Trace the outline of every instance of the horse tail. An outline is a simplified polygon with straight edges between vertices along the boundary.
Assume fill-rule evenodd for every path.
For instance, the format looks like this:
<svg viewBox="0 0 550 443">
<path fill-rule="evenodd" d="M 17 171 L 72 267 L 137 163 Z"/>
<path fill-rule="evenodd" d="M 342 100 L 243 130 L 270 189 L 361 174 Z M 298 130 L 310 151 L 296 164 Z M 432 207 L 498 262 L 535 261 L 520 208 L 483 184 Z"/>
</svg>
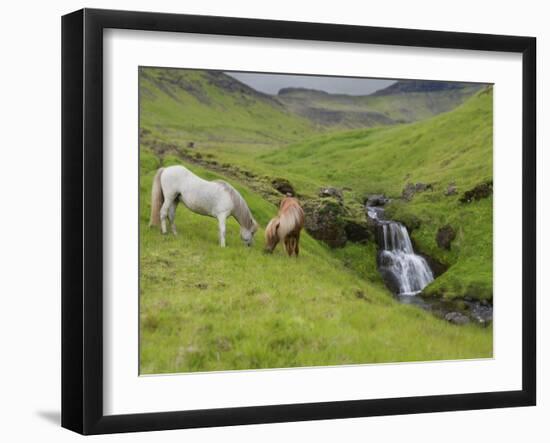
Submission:
<svg viewBox="0 0 550 443">
<path fill-rule="evenodd" d="M 304 214 L 302 209 L 298 204 L 293 204 L 286 207 L 280 216 L 280 220 L 279 229 L 278 233 L 281 240 L 292 234 L 299 232 L 303 228 L 304 220 Z"/>
<path fill-rule="evenodd" d="M 153 180 L 151 198 L 151 213 L 149 226 L 158 226 L 160 223 L 160 212 L 162 205 L 164 202 L 164 197 L 161 184 L 161 175 L 165 168 L 159 168 L 157 171 Z"/>
<path fill-rule="evenodd" d="M 265 230 L 266 250 L 272 252 L 275 247 L 279 241 L 279 237 L 277 231 L 279 227 L 280 220 L 279 217 L 273 217 L 268 224 Z"/>
</svg>

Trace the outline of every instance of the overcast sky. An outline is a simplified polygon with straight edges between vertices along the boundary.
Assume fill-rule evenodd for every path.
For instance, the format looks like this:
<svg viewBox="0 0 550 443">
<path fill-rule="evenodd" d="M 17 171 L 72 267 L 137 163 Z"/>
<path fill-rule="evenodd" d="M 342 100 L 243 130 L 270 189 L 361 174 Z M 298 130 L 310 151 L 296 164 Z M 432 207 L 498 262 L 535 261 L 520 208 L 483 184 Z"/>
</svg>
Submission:
<svg viewBox="0 0 550 443">
<path fill-rule="evenodd" d="M 365 95 L 386 87 L 394 83 L 394 80 L 385 80 L 362 78 L 330 77 L 324 76 L 296 75 L 270 74 L 252 73 L 226 72 L 229 75 L 259 91 L 270 94 L 276 94 L 281 88 L 290 87 L 300 87 L 325 91 L 332 93 L 339 93 L 353 95 Z"/>
</svg>

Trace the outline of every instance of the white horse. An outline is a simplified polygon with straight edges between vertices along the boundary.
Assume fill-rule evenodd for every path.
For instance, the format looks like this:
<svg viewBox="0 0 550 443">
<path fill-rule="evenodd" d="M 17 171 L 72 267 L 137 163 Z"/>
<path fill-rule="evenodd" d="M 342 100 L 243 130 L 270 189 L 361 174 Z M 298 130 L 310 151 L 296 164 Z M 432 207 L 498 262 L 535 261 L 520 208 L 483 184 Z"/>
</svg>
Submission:
<svg viewBox="0 0 550 443">
<path fill-rule="evenodd" d="M 150 226 L 161 225 L 161 232 L 166 235 L 166 217 L 170 220 L 172 232 L 176 236 L 175 214 L 177 205 L 180 200 L 187 208 L 196 213 L 213 217 L 218 220 L 219 228 L 219 240 L 221 248 L 225 246 L 226 219 L 232 215 L 240 225 L 240 235 L 242 240 L 247 246 L 251 246 L 254 235 L 259 227 L 254 219 L 245 201 L 238 191 L 229 184 L 221 180 L 207 181 L 197 176 L 183 166 L 172 166 L 164 168 L 159 168 L 154 178 L 152 189 L 152 193 Z"/>
</svg>

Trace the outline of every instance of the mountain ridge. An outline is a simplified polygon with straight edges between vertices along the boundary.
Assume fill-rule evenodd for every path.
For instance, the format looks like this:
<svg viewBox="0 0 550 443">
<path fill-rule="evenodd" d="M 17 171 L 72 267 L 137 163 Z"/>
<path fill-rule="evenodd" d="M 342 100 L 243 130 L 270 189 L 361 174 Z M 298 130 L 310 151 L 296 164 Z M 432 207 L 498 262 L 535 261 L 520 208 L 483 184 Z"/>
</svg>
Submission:
<svg viewBox="0 0 550 443">
<path fill-rule="evenodd" d="M 454 109 L 485 86 L 480 84 L 457 83 L 433 81 L 399 81 L 387 87 L 367 95 L 355 95 L 336 93 L 330 93 L 322 90 L 299 87 L 293 87 L 281 88 L 274 97 L 290 111 L 299 116 L 309 119 L 314 125 L 331 128 L 354 129 L 365 127 L 384 126 L 417 121 Z"/>
<path fill-rule="evenodd" d="M 425 80 L 400 80 L 395 83 L 384 88 L 376 91 L 368 95 L 375 96 L 393 95 L 395 94 L 417 92 L 425 92 L 423 93 L 445 91 L 463 89 L 465 88 L 480 89 L 488 85 L 485 84 L 477 83 L 454 82 Z"/>
</svg>

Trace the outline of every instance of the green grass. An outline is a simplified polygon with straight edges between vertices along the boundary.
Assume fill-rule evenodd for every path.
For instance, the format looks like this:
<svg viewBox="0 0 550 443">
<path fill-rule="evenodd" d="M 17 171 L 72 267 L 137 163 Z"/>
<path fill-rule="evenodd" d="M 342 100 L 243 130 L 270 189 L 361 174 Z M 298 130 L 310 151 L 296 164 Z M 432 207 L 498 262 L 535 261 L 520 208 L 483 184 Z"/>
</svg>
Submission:
<svg viewBox="0 0 550 443">
<path fill-rule="evenodd" d="M 391 127 L 341 132 L 311 138 L 276 151 L 260 154 L 254 160 L 247 160 L 250 166 L 262 171 L 276 171 L 289 179 L 303 195 L 314 195 L 321 186 L 345 186 L 351 188 L 348 199 L 358 201 L 370 193 L 385 193 L 394 199 L 400 197 L 405 184 L 421 182 L 432 184 L 434 190 L 416 194 L 410 203 L 397 200 L 388 208 L 388 216 L 405 221 L 414 219 L 420 222 L 420 227 L 412 232 L 412 237 L 419 249 L 450 266 L 449 270 L 425 290 L 428 295 L 440 295 L 451 298 L 469 296 L 482 299 L 492 298 L 492 198 L 468 204 L 459 203 L 459 196 L 479 183 L 492 179 L 492 90 L 486 90 L 477 94 L 455 110 L 421 122 Z M 450 251 L 439 249 L 435 240 L 437 229 L 449 223 L 458 233 Z M 455 183 L 459 191 L 457 196 L 445 196 L 444 192 L 450 183 Z"/>
<path fill-rule="evenodd" d="M 314 190 L 317 186 L 331 182 L 348 185 L 358 193 L 385 192 L 394 197 L 400 195 L 405 183 L 422 181 L 444 186 L 454 180 L 462 191 L 492 176 L 492 93 L 486 93 L 477 95 L 455 110 L 421 122 L 390 127 L 338 132 L 307 139 L 276 151 L 258 155 L 258 159 L 267 165 L 274 167 L 280 165 L 299 182 L 304 173 L 306 178 L 302 180 L 305 190 Z"/>
<path fill-rule="evenodd" d="M 235 146 L 246 147 L 252 145 L 256 149 L 262 146 L 279 145 L 298 140 L 315 132 L 309 121 L 291 114 L 269 97 L 256 93 L 249 89 L 241 89 L 228 77 L 221 74 L 221 78 L 207 71 L 176 69 L 143 68 L 140 71 L 139 83 L 140 93 L 140 128 L 146 132 L 146 139 L 151 142 L 163 142 L 185 148 L 188 142 L 194 142 L 199 146 Z M 219 84 L 224 81 L 230 81 L 228 85 Z"/>
<path fill-rule="evenodd" d="M 261 196 L 271 177 L 289 178 L 303 198 L 316 197 L 320 186 L 346 187 L 344 198 L 354 217 L 361 217 L 360 202 L 365 194 L 383 192 L 395 199 L 408 182 L 432 183 L 434 191 L 417 194 L 410 203 L 394 199 L 387 212 L 398 220 L 421 222 L 411 235 L 418 247 L 451 267 L 425 290 L 428 294 L 453 298 L 468 295 L 480 298 L 492 298 L 492 198 L 465 205 L 458 202 L 461 193 L 492 177 L 492 92 L 481 92 L 455 110 L 417 123 L 348 131 L 338 130 L 320 135 L 320 128 L 284 108 L 270 97 L 224 82 L 224 78 L 200 71 L 141 68 L 140 81 L 140 373 L 145 374 L 205 371 L 492 357 L 492 327 L 454 326 L 413 306 L 398 304 L 385 287 L 376 268 L 376 246 L 373 242 L 332 250 L 304 234 L 300 259 L 288 259 L 280 248 L 272 255 L 263 254 L 263 229 L 258 232 L 255 245 L 248 249 L 240 242 L 237 223 L 232 219 L 227 226 L 227 249 L 218 247 L 216 220 L 194 214 L 180 205 L 176 218 L 179 236 L 162 236 L 157 229 L 148 229 L 150 187 L 153 175 L 160 165 L 183 164 L 205 179 L 223 178 L 239 189 L 262 228 L 276 212 L 276 207 Z M 369 105 L 393 119 L 406 119 L 402 109 L 415 109 L 415 119 L 432 116 L 425 97 L 403 94 L 398 97 L 372 97 Z M 236 175 L 221 176 L 211 170 L 183 161 L 188 154 L 256 173 L 257 177 L 235 180 Z M 435 242 L 436 228 L 449 223 L 458 231 L 450 252 L 439 249 Z M 460 195 L 446 198 L 443 192 L 451 181 L 456 183 Z M 350 104 L 330 104 L 350 110 Z M 193 140 L 195 148 L 186 147 Z M 453 106 L 448 102 L 436 106 Z"/>
<path fill-rule="evenodd" d="M 180 206 L 176 218 L 179 236 L 162 236 L 157 229 L 148 228 L 150 185 L 159 161 L 152 153 L 142 152 L 140 175 L 140 368 L 141 374 L 268 368 L 492 357 L 492 328 L 482 328 L 472 325 L 457 328 L 417 308 L 396 303 L 373 272 L 372 254 L 363 255 L 359 247 L 346 248 L 337 255 L 307 235 L 303 236 L 301 257 L 291 260 L 279 249 L 272 255 L 263 254 L 263 230 L 258 232 L 253 248 L 245 248 L 239 240 L 237 224 L 232 219 L 227 228 L 227 248 L 220 248 L 217 243 L 217 225 L 215 220 L 194 214 Z M 249 204 L 254 215 L 263 227 L 276 212 L 275 207 L 239 183 L 232 182 Z M 219 178 L 215 173 L 192 165 L 185 165 L 205 179 Z"/>
<path fill-rule="evenodd" d="M 492 299 L 492 199 L 464 205 L 458 202 L 460 194 L 484 181 L 492 179 L 492 89 L 482 90 L 454 110 L 416 123 L 315 135 L 310 123 L 284 110 L 268 97 L 245 91 L 222 89 L 205 71 L 173 70 L 143 68 L 140 79 L 141 101 L 141 129 L 148 131 L 142 138 L 142 146 L 160 156 L 166 148 L 162 143 L 173 144 L 172 154 L 182 152 L 189 140 L 198 141 L 199 148 L 189 152 L 206 156 L 222 164 L 235 165 L 265 177 L 281 176 L 289 179 L 303 197 L 315 197 L 320 187 L 329 185 L 352 188 L 344 193 L 348 205 L 357 206 L 365 194 L 382 192 L 394 198 L 399 197 L 406 182 L 432 183 L 433 191 L 416 195 L 411 202 L 403 204 L 396 201 L 387 212 L 398 220 L 420 220 L 420 227 L 410 233 L 418 248 L 449 266 L 449 270 L 426 289 L 425 294 L 451 298 L 468 296 L 484 299 Z M 341 106 L 357 106 L 357 100 L 368 100 L 370 106 L 396 119 L 404 109 L 415 109 L 418 118 L 428 116 L 429 109 L 444 108 L 465 98 L 464 91 L 446 91 L 437 101 L 430 95 L 417 93 L 359 98 L 350 104 L 344 96 Z M 437 229 L 449 223 L 458 233 L 450 251 L 438 248 L 435 239 Z M 443 193 L 451 181 L 458 187 L 459 195 L 447 198 Z M 315 100 L 328 100 L 322 95 Z M 333 97 L 331 106 L 338 104 Z M 430 107 L 429 102 L 439 103 Z"/>
</svg>

